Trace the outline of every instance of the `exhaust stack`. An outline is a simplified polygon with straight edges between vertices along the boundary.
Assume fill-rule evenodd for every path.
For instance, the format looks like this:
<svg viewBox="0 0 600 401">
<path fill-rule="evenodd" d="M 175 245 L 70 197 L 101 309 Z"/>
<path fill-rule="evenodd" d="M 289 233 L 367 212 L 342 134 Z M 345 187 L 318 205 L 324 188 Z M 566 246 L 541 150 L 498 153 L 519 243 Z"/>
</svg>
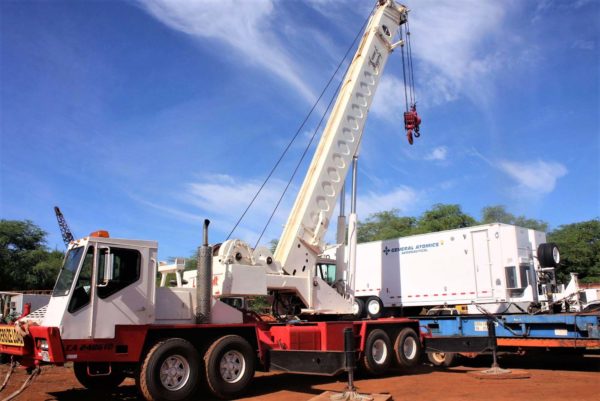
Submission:
<svg viewBox="0 0 600 401">
<path fill-rule="evenodd" d="M 210 319 L 212 295 L 212 247 L 208 245 L 208 227 L 211 222 L 207 219 L 204 220 L 203 235 L 203 244 L 198 249 L 197 263 L 196 308 L 196 323 L 209 323 Z"/>
</svg>

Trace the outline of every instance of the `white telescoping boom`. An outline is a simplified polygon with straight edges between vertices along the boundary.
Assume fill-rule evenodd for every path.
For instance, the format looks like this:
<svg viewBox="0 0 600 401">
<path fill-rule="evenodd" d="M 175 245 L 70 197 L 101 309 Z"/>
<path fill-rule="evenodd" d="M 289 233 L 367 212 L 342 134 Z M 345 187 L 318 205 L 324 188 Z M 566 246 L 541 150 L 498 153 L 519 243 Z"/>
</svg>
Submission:
<svg viewBox="0 0 600 401">
<path fill-rule="evenodd" d="M 253 251 L 248 245 L 238 240 L 230 240 L 222 244 L 214 262 L 213 274 L 217 277 L 213 283 L 217 286 L 216 295 L 226 296 L 266 294 L 267 290 L 281 291 L 297 295 L 303 304 L 303 313 L 324 313 L 343 314 L 351 312 L 351 300 L 340 294 L 314 273 L 317 256 L 324 251 L 324 237 L 330 223 L 333 211 L 353 158 L 358 152 L 367 116 L 389 55 L 402 41 L 394 42 L 394 36 L 400 26 L 406 22 L 408 9 L 392 0 L 381 0 L 370 19 L 356 54 L 349 68 L 325 129 L 273 257 L 264 247 Z"/>
</svg>

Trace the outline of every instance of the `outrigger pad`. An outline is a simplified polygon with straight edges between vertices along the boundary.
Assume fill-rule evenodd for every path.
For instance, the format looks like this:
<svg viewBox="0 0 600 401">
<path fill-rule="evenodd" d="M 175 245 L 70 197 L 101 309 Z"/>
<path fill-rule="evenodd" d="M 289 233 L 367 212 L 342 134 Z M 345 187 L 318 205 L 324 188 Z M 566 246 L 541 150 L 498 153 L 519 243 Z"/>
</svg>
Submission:
<svg viewBox="0 0 600 401">
<path fill-rule="evenodd" d="M 519 379 L 523 379 L 530 378 L 531 374 L 527 370 L 513 369 L 509 369 L 492 368 L 481 371 L 472 371 L 468 372 L 469 376 L 473 377 L 477 379 L 486 380 L 500 380 Z"/>
<path fill-rule="evenodd" d="M 391 401 L 393 397 L 389 394 L 360 394 L 362 400 L 385 401 Z M 318 396 L 309 399 L 309 401 L 331 401 L 332 397 L 336 397 L 341 395 L 344 393 L 339 393 L 330 391 L 326 391 Z M 349 401 L 352 401 L 356 399 L 350 398 L 345 398 Z"/>
</svg>

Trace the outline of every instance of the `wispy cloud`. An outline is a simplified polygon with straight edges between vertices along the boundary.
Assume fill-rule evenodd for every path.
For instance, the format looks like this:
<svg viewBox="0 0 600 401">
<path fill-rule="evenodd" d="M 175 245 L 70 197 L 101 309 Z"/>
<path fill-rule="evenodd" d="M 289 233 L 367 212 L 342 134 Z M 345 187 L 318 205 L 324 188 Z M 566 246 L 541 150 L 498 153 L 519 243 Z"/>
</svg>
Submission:
<svg viewBox="0 0 600 401">
<path fill-rule="evenodd" d="M 392 75 L 383 75 L 381 79 L 378 87 L 376 96 L 374 97 L 371 109 L 372 114 L 382 119 L 389 121 L 397 121 L 402 119 L 405 107 L 404 96 L 404 85 L 402 81 Z"/>
<path fill-rule="evenodd" d="M 173 29 L 187 34 L 198 39 L 214 39 L 225 43 L 235 51 L 243 56 L 243 60 L 264 68 L 285 81 L 294 88 L 305 98 L 309 101 L 313 101 L 315 97 L 311 89 L 303 82 L 301 72 L 283 44 L 278 38 L 273 27 L 275 23 L 274 3 L 270 0 L 241 2 L 230 0 L 214 0 L 196 1 L 174 0 L 147 0 L 140 3 L 145 10 L 161 22 Z"/>
<path fill-rule="evenodd" d="M 407 186 L 400 186 L 389 192 L 378 192 L 370 191 L 363 195 L 357 199 L 357 209 L 360 215 L 364 218 L 376 212 L 394 209 L 398 209 L 403 212 L 408 211 L 415 203 L 421 195 L 419 192 L 412 188 Z"/>
<path fill-rule="evenodd" d="M 478 104 L 487 104 L 491 88 L 487 80 L 501 64 L 497 62 L 496 55 L 497 50 L 491 51 L 483 45 L 496 38 L 506 38 L 506 18 L 509 8 L 505 2 L 474 0 L 464 0 L 458 4 L 453 0 L 416 2 L 413 6 L 414 11 L 410 16 L 411 30 L 415 32 L 412 38 L 414 56 L 421 62 L 420 77 L 420 98 L 429 103 L 438 104 L 454 100 L 459 96 L 465 96 Z"/>
<path fill-rule="evenodd" d="M 539 160 L 532 162 L 518 162 L 505 160 L 499 162 L 499 168 L 516 181 L 521 189 L 533 191 L 538 194 L 546 194 L 552 192 L 555 188 L 557 180 L 566 175 L 568 171 L 566 167 L 560 163 L 556 162 L 550 162 Z"/>
<path fill-rule="evenodd" d="M 434 161 L 441 161 L 446 160 L 447 154 L 447 148 L 444 146 L 440 146 L 435 148 L 432 151 L 424 157 L 425 160 Z"/>
<path fill-rule="evenodd" d="M 579 40 L 575 40 L 572 44 L 572 48 L 583 50 L 594 50 L 595 48 L 595 43 L 593 40 L 589 40 L 577 39 Z"/>
<path fill-rule="evenodd" d="M 203 219 L 198 216 L 205 216 L 211 219 L 219 232 L 224 236 L 228 234 L 259 189 L 261 183 L 255 180 L 239 180 L 229 175 L 219 173 L 203 177 L 196 181 L 187 183 L 182 190 L 175 192 L 175 195 L 165 200 L 151 201 L 132 195 L 130 197 L 141 204 L 181 221 L 197 223 Z M 283 181 L 273 178 L 264 188 L 234 233 L 233 237 L 245 240 L 253 245 L 256 240 L 270 216 L 285 185 Z M 260 243 L 265 243 L 279 236 L 292 204 L 295 188 L 291 188 L 278 209 Z"/>
</svg>

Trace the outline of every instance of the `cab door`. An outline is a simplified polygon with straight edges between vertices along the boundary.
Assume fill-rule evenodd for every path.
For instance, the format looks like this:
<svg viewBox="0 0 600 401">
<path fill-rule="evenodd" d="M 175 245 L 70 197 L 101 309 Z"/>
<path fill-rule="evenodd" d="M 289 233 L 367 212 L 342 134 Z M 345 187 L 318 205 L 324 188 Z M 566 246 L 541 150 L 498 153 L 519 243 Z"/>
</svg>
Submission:
<svg viewBox="0 0 600 401">
<path fill-rule="evenodd" d="M 91 330 L 93 338 L 114 338 L 116 325 L 139 325 L 148 324 L 152 316 L 151 300 L 153 287 L 151 277 L 152 271 L 150 262 L 156 258 L 155 251 L 147 248 L 138 248 L 112 244 L 110 245 L 99 245 L 96 254 L 95 284 L 92 306 L 92 319 Z"/>
</svg>

